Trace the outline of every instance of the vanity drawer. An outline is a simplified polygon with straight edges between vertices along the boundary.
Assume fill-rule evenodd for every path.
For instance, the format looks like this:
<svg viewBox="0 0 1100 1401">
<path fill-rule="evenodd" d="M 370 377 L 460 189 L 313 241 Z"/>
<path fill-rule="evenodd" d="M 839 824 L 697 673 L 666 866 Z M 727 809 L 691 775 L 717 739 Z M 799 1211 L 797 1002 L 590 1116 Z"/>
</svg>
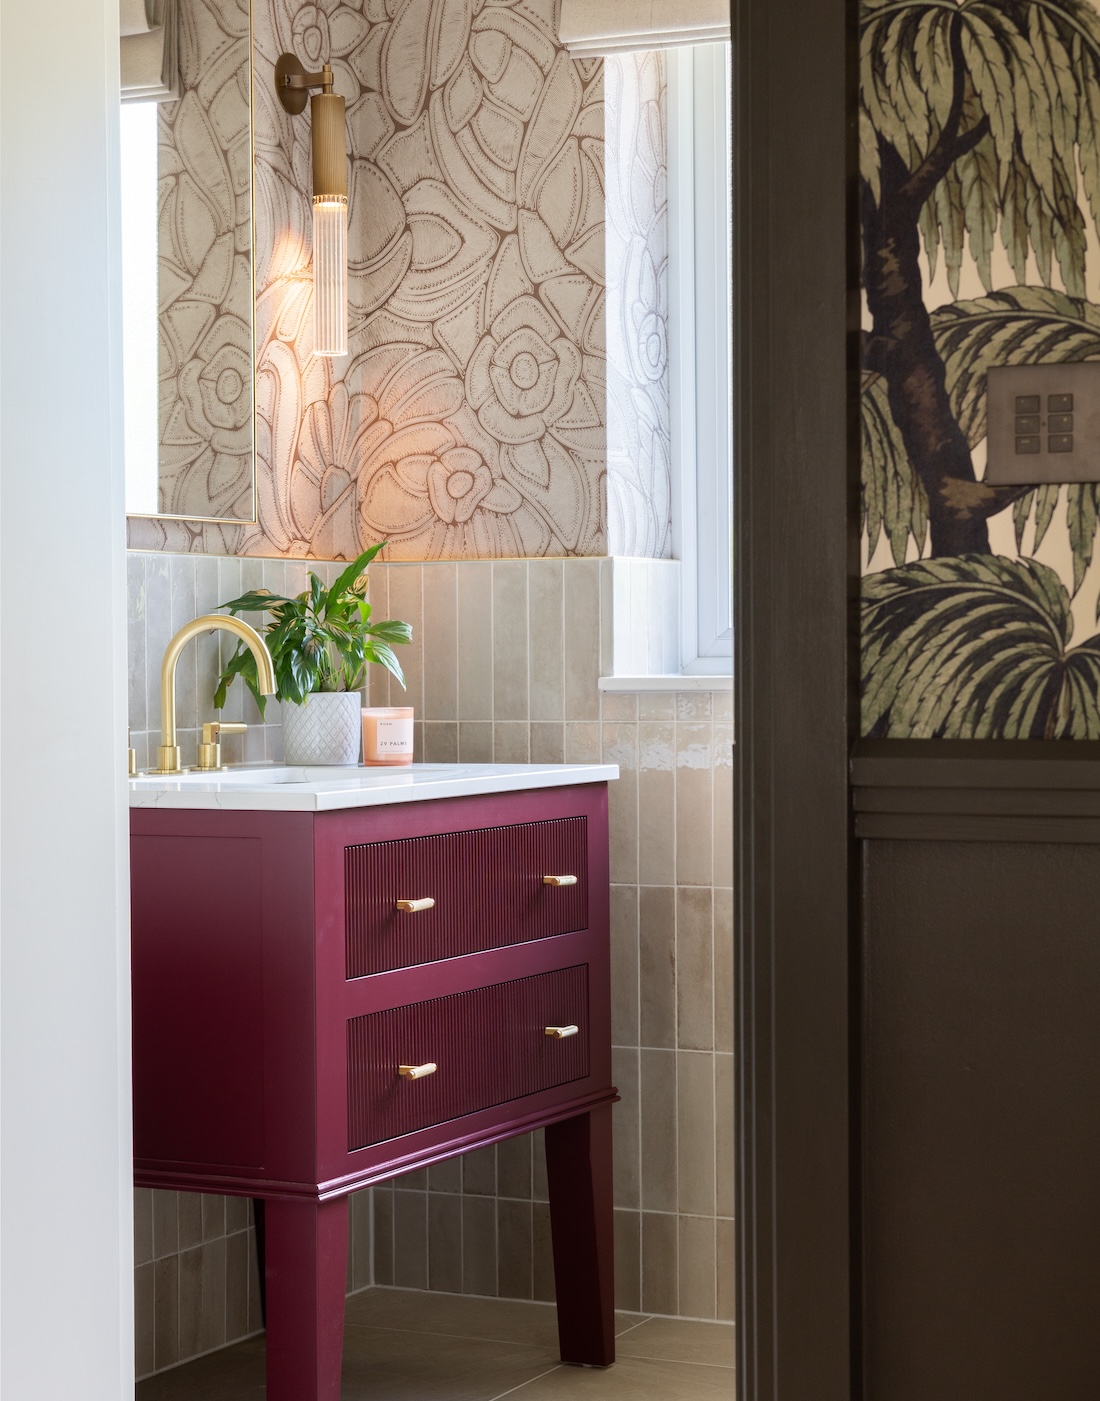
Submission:
<svg viewBox="0 0 1100 1401">
<path fill-rule="evenodd" d="M 583 817 L 568 817 L 505 826 L 349 846 L 344 851 L 346 957 L 346 977 L 350 979 L 584 929 L 588 924 L 587 820 Z M 433 906 L 408 913 L 398 909 L 398 901 L 434 901 Z M 558 886 L 545 884 L 545 876 L 572 878 L 573 883 Z"/>
<path fill-rule="evenodd" d="M 347 1025 L 348 1149 L 352 1151 L 576 1080 L 589 1074 L 588 969 L 584 964 L 353 1018 Z M 437 1069 L 421 1078 L 403 1078 L 398 1067 L 421 1067 L 433 1063 Z M 567 1028 L 577 1026 L 577 1033 L 560 1038 L 547 1034 L 547 1027 Z"/>
</svg>

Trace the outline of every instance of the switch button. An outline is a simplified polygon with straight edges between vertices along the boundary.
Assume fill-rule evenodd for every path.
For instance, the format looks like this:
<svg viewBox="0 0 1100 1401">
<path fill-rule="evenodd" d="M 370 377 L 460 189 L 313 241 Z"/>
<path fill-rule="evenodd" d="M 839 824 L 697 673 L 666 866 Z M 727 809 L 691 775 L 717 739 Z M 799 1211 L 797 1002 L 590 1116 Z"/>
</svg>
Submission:
<svg viewBox="0 0 1100 1401">
<path fill-rule="evenodd" d="M 1051 413 L 1048 419 L 1048 432 L 1060 434 L 1072 433 L 1074 429 L 1073 414 L 1069 413 Z"/>
<path fill-rule="evenodd" d="M 1073 451 L 1073 436 L 1070 434 L 1053 434 L 1048 437 L 1048 451 L 1051 453 L 1068 453 Z"/>
<path fill-rule="evenodd" d="M 1017 435 L 1031 435 L 1040 433 L 1041 421 L 1039 413 L 1032 415 L 1017 415 L 1015 421 L 1015 430 Z"/>
<path fill-rule="evenodd" d="M 1015 414 L 1038 414 L 1041 410 L 1041 395 L 1016 395 L 1015 400 Z"/>
<path fill-rule="evenodd" d="M 1052 394 L 1048 396 L 1047 405 L 1048 413 L 1072 413 L 1074 406 L 1074 394 Z"/>
<path fill-rule="evenodd" d="M 1039 454 L 1041 450 L 1041 440 L 1039 435 L 1033 436 L 1016 436 L 1015 441 L 1015 450 L 1017 455 L 1032 454 Z"/>
</svg>

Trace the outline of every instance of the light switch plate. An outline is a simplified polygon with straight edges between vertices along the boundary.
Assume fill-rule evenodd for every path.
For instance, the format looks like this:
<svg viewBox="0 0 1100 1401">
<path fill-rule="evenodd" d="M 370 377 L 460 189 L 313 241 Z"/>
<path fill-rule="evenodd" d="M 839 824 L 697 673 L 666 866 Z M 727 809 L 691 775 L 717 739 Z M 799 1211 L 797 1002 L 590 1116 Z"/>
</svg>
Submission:
<svg viewBox="0 0 1100 1401">
<path fill-rule="evenodd" d="M 1100 482 L 1100 360 L 1074 363 L 992 367 L 987 375 L 987 418 L 988 424 L 986 481 L 995 485 Z"/>
</svg>

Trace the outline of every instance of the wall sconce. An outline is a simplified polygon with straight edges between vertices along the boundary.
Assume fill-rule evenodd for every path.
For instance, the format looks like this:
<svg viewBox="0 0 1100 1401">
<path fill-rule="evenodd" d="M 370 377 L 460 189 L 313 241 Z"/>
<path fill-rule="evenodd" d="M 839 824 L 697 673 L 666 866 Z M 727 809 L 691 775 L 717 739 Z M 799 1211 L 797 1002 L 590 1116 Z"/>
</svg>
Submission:
<svg viewBox="0 0 1100 1401">
<path fill-rule="evenodd" d="M 310 97 L 312 128 L 314 308 L 314 354 L 321 356 L 342 356 L 347 354 L 348 320 L 347 269 L 347 230 L 348 194 L 345 99 L 333 93 L 333 72 L 327 62 L 320 73 L 308 73 L 293 54 L 283 54 L 276 63 L 275 82 L 277 95 L 284 109 L 293 116 L 303 112 L 311 89 L 319 88 L 323 91 Z"/>
</svg>

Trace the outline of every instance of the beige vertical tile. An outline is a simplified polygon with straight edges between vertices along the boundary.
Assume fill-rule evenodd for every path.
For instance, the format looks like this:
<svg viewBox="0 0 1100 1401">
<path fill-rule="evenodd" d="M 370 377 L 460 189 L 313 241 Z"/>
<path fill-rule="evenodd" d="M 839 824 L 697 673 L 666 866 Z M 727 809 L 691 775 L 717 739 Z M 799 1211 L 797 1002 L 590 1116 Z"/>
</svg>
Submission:
<svg viewBox="0 0 1100 1401">
<path fill-rule="evenodd" d="M 601 677 L 614 674 L 614 561 L 610 558 L 601 558 L 600 563 L 599 585 L 600 589 L 600 655 L 599 668 Z"/>
<path fill-rule="evenodd" d="M 570 763 L 599 763 L 601 759 L 601 726 L 595 722 L 572 722 L 565 725 L 565 760 Z"/>
<path fill-rule="evenodd" d="M 606 723 L 635 723 L 638 719 L 638 695 L 634 692 L 625 692 L 610 691 L 601 693 L 601 718 Z"/>
<path fill-rule="evenodd" d="M 247 1197 L 232 1196 L 225 1198 L 225 1225 L 226 1233 L 230 1234 L 247 1229 L 251 1218 L 251 1200 Z"/>
<path fill-rule="evenodd" d="M 465 1154 L 462 1156 L 463 1192 L 468 1195 L 491 1196 L 495 1195 L 497 1190 L 496 1145 L 490 1145 Z"/>
<path fill-rule="evenodd" d="M 134 1188 L 133 1199 L 134 1243 L 134 1260 L 136 1266 L 142 1266 L 153 1259 L 153 1215 L 152 1194 L 150 1188 Z"/>
<path fill-rule="evenodd" d="M 564 562 L 565 676 L 565 715 L 568 720 L 599 720 L 600 704 L 597 684 L 600 673 L 600 559 L 571 559 Z"/>
<path fill-rule="evenodd" d="M 728 1054 L 717 1054 L 715 1058 L 715 1131 L 716 1211 L 719 1216 L 732 1217 L 734 1212 L 735 1184 L 734 1138 L 735 1090 L 733 1056 Z"/>
<path fill-rule="evenodd" d="M 674 1047 L 676 1043 L 676 1009 L 677 987 L 675 909 L 675 890 L 669 886 L 657 887 L 641 886 L 639 894 L 640 1029 L 640 1044 L 647 1047 Z"/>
<path fill-rule="evenodd" d="M 733 932 L 733 891 L 728 888 L 715 888 L 714 893 L 714 994 L 715 1050 L 732 1052 L 734 1031 L 733 1020 L 734 973 Z"/>
<path fill-rule="evenodd" d="M 702 1319 L 713 1319 L 716 1315 L 716 1288 L 715 1221 L 712 1217 L 680 1216 L 679 1221 L 679 1311 L 683 1316 Z"/>
<path fill-rule="evenodd" d="M 423 568 L 424 692 L 424 721 L 458 721 L 457 617 L 456 566 L 450 562 L 426 564 Z"/>
<path fill-rule="evenodd" d="M 614 1197 L 617 1208 L 636 1209 L 640 1204 L 639 1155 L 639 1062 L 637 1049 L 617 1047 L 612 1051 L 612 1074 L 620 1095 L 620 1101 L 613 1108 Z"/>
<path fill-rule="evenodd" d="M 547 1202 L 549 1198 L 546 1164 L 545 1135 L 543 1130 L 539 1129 L 531 1135 L 532 1149 L 532 1196 L 535 1201 Z"/>
<path fill-rule="evenodd" d="M 492 564 L 480 561 L 465 561 L 456 565 L 458 650 L 458 718 L 463 721 L 487 722 L 493 719 L 493 641 Z"/>
<path fill-rule="evenodd" d="M 213 1194 L 202 1194 L 200 1199 L 202 1230 L 202 1238 L 204 1242 L 222 1237 L 226 1234 L 225 1221 L 225 1197 Z"/>
<path fill-rule="evenodd" d="M 353 1222 L 350 1199 L 348 1205 L 346 1266 L 345 1271 L 345 1295 L 351 1294 L 354 1287 L 354 1239 Z"/>
<path fill-rule="evenodd" d="M 712 728 L 709 724 L 682 723 L 677 725 L 676 811 L 677 815 L 677 883 L 683 885 L 708 885 L 712 883 L 713 859 Z"/>
<path fill-rule="evenodd" d="M 427 1198 L 428 1208 L 428 1285 L 430 1289 L 457 1293 L 462 1292 L 463 1265 L 462 1230 L 462 1205 L 460 1197 L 448 1194 L 429 1193 Z"/>
<path fill-rule="evenodd" d="M 241 1232 L 226 1238 L 226 1292 L 225 1325 L 226 1343 L 245 1337 L 248 1331 L 249 1252 L 251 1233 Z"/>
<path fill-rule="evenodd" d="M 565 725 L 558 723 L 539 722 L 531 725 L 530 754 L 532 763 L 555 764 L 564 762 Z"/>
<path fill-rule="evenodd" d="M 714 1057 L 709 1053 L 682 1051 L 677 1054 L 678 1194 L 680 1213 L 713 1216 L 715 1209 Z"/>
<path fill-rule="evenodd" d="M 647 722 L 638 725 L 639 880 L 645 885 L 672 885 L 676 879 L 676 824 L 675 725 L 665 722 L 657 723 Z"/>
<path fill-rule="evenodd" d="M 501 561 L 493 563 L 493 635 L 494 651 L 493 674 L 494 696 L 494 720 L 499 721 L 528 721 L 528 630 L 527 563 L 523 561 Z"/>
<path fill-rule="evenodd" d="M 490 1197 L 463 1196 L 461 1200 L 462 1212 L 462 1237 L 463 1251 L 462 1292 L 492 1297 L 497 1296 L 497 1227 L 496 1204 Z"/>
<path fill-rule="evenodd" d="M 374 1228 L 374 1278 L 377 1285 L 392 1285 L 394 1281 L 393 1199 L 394 1195 L 392 1190 L 385 1186 L 373 1189 Z"/>
<path fill-rule="evenodd" d="M 612 1042 L 618 1046 L 637 1046 L 639 1042 L 639 927 L 638 888 L 631 885 L 612 885 L 610 893 L 610 911 L 612 991 Z"/>
<path fill-rule="evenodd" d="M 200 1194 L 182 1192 L 178 1193 L 179 1245 L 181 1251 L 201 1244 L 203 1237 L 202 1214 L 202 1198 Z"/>
<path fill-rule="evenodd" d="M 172 582 L 170 574 L 171 556 L 162 554 L 147 554 L 145 568 L 145 622 L 147 673 L 146 677 L 147 695 L 146 710 L 149 728 L 159 730 L 160 702 L 160 667 L 164 652 L 173 634 L 172 617 Z"/>
<path fill-rule="evenodd" d="M 523 1134 L 503 1141 L 497 1145 L 498 1193 L 503 1198 L 526 1200 L 531 1199 L 532 1153 L 532 1139 L 530 1134 Z"/>
<path fill-rule="evenodd" d="M 734 719 L 732 686 L 725 691 L 713 693 L 713 718 L 716 723 L 723 723 L 732 724 Z"/>
<path fill-rule="evenodd" d="M 392 1180 L 395 1189 L 424 1191 L 428 1190 L 428 1168 L 421 1168 L 406 1173 Z"/>
<path fill-rule="evenodd" d="M 462 1181 L 463 1161 L 461 1157 L 453 1157 L 430 1166 L 428 1170 L 428 1188 L 432 1192 L 462 1193 Z"/>
<path fill-rule="evenodd" d="M 154 1264 L 154 1366 L 157 1371 L 173 1365 L 180 1360 L 179 1347 L 179 1256 L 173 1255 L 156 1260 Z"/>
<path fill-rule="evenodd" d="M 712 721 L 713 715 L 712 693 L 707 692 L 685 691 L 676 693 L 676 707 L 677 719 L 681 721 Z"/>
<path fill-rule="evenodd" d="M 538 1301 L 551 1302 L 555 1301 L 555 1286 L 549 1206 L 544 1202 L 536 1201 L 532 1207 L 533 1269 L 533 1298 Z"/>
<path fill-rule="evenodd" d="M 424 719 L 424 680 L 425 646 L 422 589 L 422 570 L 419 564 L 398 564 L 387 567 L 389 602 L 388 612 L 390 617 L 409 623 L 413 630 L 413 641 L 408 645 L 402 646 L 399 653 L 406 684 L 404 693 L 399 687 L 389 689 L 391 702 L 413 706 L 418 719 Z"/>
<path fill-rule="evenodd" d="M 676 894 L 676 975 L 678 1044 L 681 1049 L 712 1050 L 714 1042 L 713 1012 L 714 1000 L 713 894 L 710 887 L 678 887 Z"/>
<path fill-rule="evenodd" d="M 424 728 L 424 761 L 430 763 L 456 763 L 458 759 L 458 723 L 442 722 L 426 722 Z"/>
<path fill-rule="evenodd" d="M 735 1227 L 733 1221 L 719 1219 L 716 1223 L 716 1285 L 717 1289 L 716 1312 L 718 1319 L 733 1321 L 735 1314 Z"/>
<path fill-rule="evenodd" d="M 675 1316 L 679 1312 L 678 1293 L 678 1220 L 675 1215 L 646 1212 L 642 1214 L 642 1312 Z"/>
<path fill-rule="evenodd" d="M 141 1265 L 135 1270 L 134 1281 L 135 1327 L 135 1375 L 138 1380 L 154 1371 L 154 1266 L 151 1261 Z"/>
<path fill-rule="evenodd" d="M 177 1193 L 172 1191 L 153 1190 L 152 1195 L 153 1223 L 153 1255 L 156 1260 L 176 1253 L 179 1248 L 178 1209 Z"/>
<path fill-rule="evenodd" d="M 714 730 L 714 775 L 713 779 L 714 827 L 714 885 L 729 888 L 733 882 L 733 807 L 734 803 L 732 725 L 715 725 Z"/>
<path fill-rule="evenodd" d="M 131 551 L 127 556 L 127 651 L 128 673 L 128 723 L 133 731 L 144 731 L 148 725 L 147 690 L 145 564 L 145 555 Z"/>
<path fill-rule="evenodd" d="M 565 717 L 564 704 L 563 564 L 561 560 L 537 559 L 528 563 L 528 615 L 530 716 L 533 721 L 563 721 Z"/>
<path fill-rule="evenodd" d="M 641 1214 L 635 1211 L 616 1210 L 614 1214 L 615 1252 L 615 1305 L 618 1310 L 637 1312 L 641 1309 Z"/>
<path fill-rule="evenodd" d="M 487 722 L 460 722 L 458 726 L 458 758 L 461 763 L 493 763 L 493 725 Z"/>
<path fill-rule="evenodd" d="M 494 743 L 494 763 L 528 763 L 530 756 L 530 726 L 525 722 L 498 722 L 493 725 Z"/>
<path fill-rule="evenodd" d="M 527 1300 L 533 1296 L 533 1235 L 532 1204 L 528 1201 L 503 1200 L 497 1200 L 498 1292 L 501 1298 Z"/>
<path fill-rule="evenodd" d="M 676 1212 L 677 1208 L 677 1098 L 676 1053 L 672 1051 L 643 1049 L 640 1054 L 640 1166 L 641 1204 L 644 1210 Z"/>
<path fill-rule="evenodd" d="M 373 1283 L 373 1214 L 372 1189 L 356 1192 L 349 1200 L 353 1267 L 352 1287 L 356 1290 L 364 1289 Z"/>
<path fill-rule="evenodd" d="M 206 1242 L 202 1248 L 202 1272 L 201 1285 L 202 1313 L 200 1339 L 200 1351 L 206 1352 L 223 1346 L 226 1340 L 226 1240 L 221 1238 Z"/>
<path fill-rule="evenodd" d="M 427 1288 L 427 1192 L 394 1191 L 394 1230 L 393 1234 L 394 1268 L 394 1284 L 400 1288 Z"/>
<path fill-rule="evenodd" d="M 172 634 L 196 617 L 194 559 L 188 555 L 170 556 L 169 572 L 171 607 L 171 630 Z M 199 703 L 197 680 L 196 647 L 191 642 L 180 656 L 176 669 L 176 699 L 181 725 L 194 726 L 198 719 Z"/>
<path fill-rule="evenodd" d="M 611 782 L 609 788 L 610 859 L 611 880 L 616 883 L 635 885 L 638 881 L 637 733 L 637 725 L 624 723 L 604 724 L 603 737 L 604 761 L 617 764 L 620 770 L 618 780 Z"/>
<path fill-rule="evenodd" d="M 676 716 L 676 694 L 665 692 L 644 692 L 638 694 L 638 718 L 640 722 L 673 722 Z"/>
</svg>

